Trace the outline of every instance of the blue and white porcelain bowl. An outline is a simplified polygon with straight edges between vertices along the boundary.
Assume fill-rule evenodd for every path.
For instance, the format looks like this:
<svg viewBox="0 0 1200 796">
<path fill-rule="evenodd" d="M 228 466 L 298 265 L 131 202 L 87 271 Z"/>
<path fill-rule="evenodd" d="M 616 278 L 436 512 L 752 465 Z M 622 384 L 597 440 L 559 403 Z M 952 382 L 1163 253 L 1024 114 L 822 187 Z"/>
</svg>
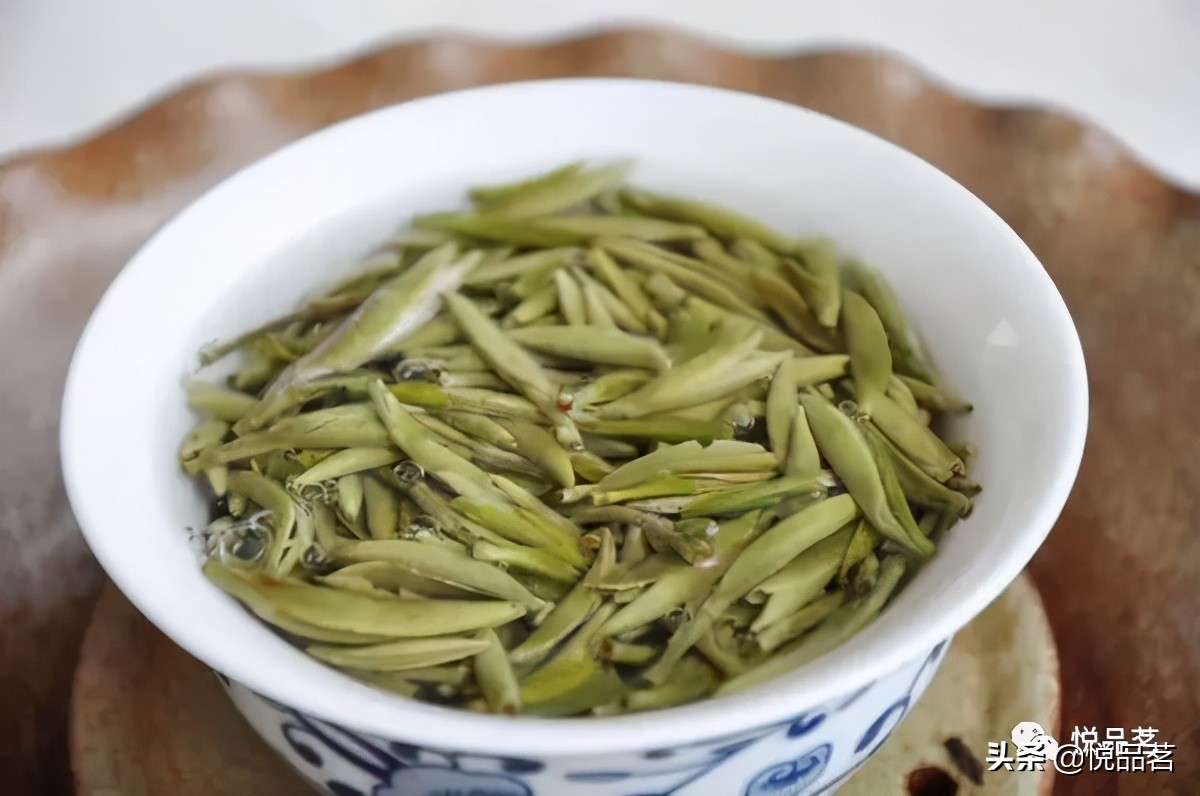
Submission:
<svg viewBox="0 0 1200 796">
<path fill-rule="evenodd" d="M 847 693 L 811 706 L 784 721 L 733 731 L 712 722 L 719 735 L 676 745 L 645 748 L 639 734 L 639 748 L 601 754 L 545 755 L 533 750 L 521 755 L 499 755 L 429 747 L 417 741 L 400 741 L 354 731 L 267 698 L 225 678 L 220 679 L 237 707 L 268 743 L 306 777 L 337 796 L 575 796 L 715 796 L 789 796 L 832 792 L 882 744 L 923 692 L 945 656 L 948 640 L 878 679 Z"/>
<path fill-rule="evenodd" d="M 129 263 L 102 300 L 83 335 L 69 374 L 62 419 L 62 458 L 67 487 L 77 518 L 96 556 L 131 601 L 174 641 L 220 673 L 234 702 L 260 734 L 322 792 L 339 796 L 644 796 L 666 794 L 793 796 L 831 791 L 871 754 L 905 716 L 934 673 L 953 634 L 996 597 L 1030 559 L 1060 513 L 1080 462 L 1086 429 L 1087 393 L 1082 353 L 1070 317 L 1051 280 L 1019 237 L 969 192 L 918 158 L 856 128 L 783 103 L 718 89 L 604 78 L 513 84 L 432 97 L 367 114 L 299 141 L 225 181 L 166 225 Z M 175 448 L 192 422 L 179 385 L 201 345 L 282 313 L 393 233 L 411 214 L 457 203 L 469 184 L 507 179 L 576 159 L 633 159 L 633 181 L 656 189 L 718 200 L 798 235 L 822 234 L 886 272 L 953 386 L 977 408 L 950 432 L 979 446 L 974 476 L 987 486 L 971 517 L 951 532 L 936 556 L 868 628 L 840 648 L 793 673 L 738 694 L 647 714 L 558 720 L 477 715 L 388 695 L 318 663 L 281 639 L 204 579 L 184 529 L 205 524 L 204 498 L 176 467 Z"/>
</svg>

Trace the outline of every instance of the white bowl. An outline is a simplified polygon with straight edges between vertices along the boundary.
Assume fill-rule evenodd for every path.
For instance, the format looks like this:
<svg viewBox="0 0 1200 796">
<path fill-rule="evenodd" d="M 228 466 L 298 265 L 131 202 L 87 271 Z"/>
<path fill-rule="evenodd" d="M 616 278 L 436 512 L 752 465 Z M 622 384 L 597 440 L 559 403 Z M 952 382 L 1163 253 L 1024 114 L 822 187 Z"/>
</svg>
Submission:
<svg viewBox="0 0 1200 796">
<path fill-rule="evenodd" d="M 512 84 L 441 95 L 373 112 L 307 137 L 226 180 L 167 224 L 128 264 L 105 295 L 83 334 L 70 371 L 63 408 L 62 459 L 70 500 L 89 543 L 110 576 L 144 614 L 182 647 L 231 680 L 235 700 L 263 734 L 327 793 L 432 794 L 456 788 L 499 794 L 719 793 L 796 794 L 827 788 L 863 761 L 918 697 L 951 636 L 996 597 L 1027 563 L 1060 513 L 1080 462 L 1086 430 L 1087 394 L 1083 359 L 1075 328 L 1051 280 L 1019 237 L 971 193 L 920 159 L 859 129 L 781 102 L 713 88 L 631 80 L 593 79 Z M 174 450 L 193 420 L 185 406 L 179 378 L 195 369 L 197 348 L 287 310 L 398 229 L 412 214 L 457 205 L 469 185 L 518 177 L 579 157 L 599 161 L 633 157 L 632 181 L 654 189 L 720 201 L 796 235 L 822 234 L 887 273 L 952 386 L 977 407 L 952 430 L 981 450 L 972 475 L 986 486 L 971 517 L 951 531 L 935 558 L 871 625 L 851 641 L 799 671 L 734 696 L 633 716 L 558 720 L 481 716 L 386 695 L 320 664 L 279 638 L 203 577 L 184 529 L 207 521 L 202 493 L 178 469 Z"/>
</svg>

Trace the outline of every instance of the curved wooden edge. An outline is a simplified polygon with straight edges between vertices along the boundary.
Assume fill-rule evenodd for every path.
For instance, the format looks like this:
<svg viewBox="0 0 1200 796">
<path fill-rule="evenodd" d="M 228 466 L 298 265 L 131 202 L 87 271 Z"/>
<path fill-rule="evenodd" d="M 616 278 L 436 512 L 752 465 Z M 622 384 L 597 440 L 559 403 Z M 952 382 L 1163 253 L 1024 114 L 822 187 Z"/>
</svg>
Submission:
<svg viewBox="0 0 1200 796">
<path fill-rule="evenodd" d="M 1046 690 L 1041 695 L 1034 693 L 1033 699 L 1044 698 L 1048 701 L 1047 713 L 1051 718 L 1051 723 L 1046 726 L 1047 733 L 1059 740 L 1062 735 L 1062 672 L 1058 649 L 1044 601 L 1031 576 L 1026 571 L 1009 589 L 1016 592 L 1018 601 L 1026 604 L 1026 610 L 1035 613 L 1037 618 L 1026 624 L 1027 642 L 1032 648 L 1043 650 L 1045 655 L 1044 671 L 1049 676 L 1037 683 Z M 1038 796 L 1050 796 L 1054 789 L 1056 772 L 1052 767 L 1039 783 Z"/>
<path fill-rule="evenodd" d="M 819 71 L 867 69 L 879 75 L 879 92 L 936 94 L 944 101 L 985 114 L 1012 115 L 1033 127 L 1056 126 L 1071 137 L 1103 140 L 1107 158 L 1120 158 L 1122 168 L 1183 197 L 1200 201 L 1200 193 L 1189 193 L 1144 165 L 1125 144 L 1098 127 L 1079 120 L 1066 111 L 1039 106 L 980 102 L 967 98 L 902 55 L 880 49 L 843 47 L 817 48 L 790 55 L 742 53 L 720 43 L 689 34 L 652 28 L 628 28 L 533 43 L 499 43 L 477 36 L 455 35 L 395 43 L 320 70 L 265 71 L 226 70 L 160 95 L 105 126 L 95 134 L 72 143 L 22 152 L 0 164 L 0 172 L 33 164 L 66 179 L 63 184 L 86 194 L 119 195 L 131 188 L 151 189 L 146 174 L 172 160 L 176 169 L 201 166 L 203 147 L 197 144 L 196 110 L 225 94 L 248 90 L 267 100 L 272 111 L 295 119 L 305 131 L 396 101 L 476 85 L 559 76 L 607 76 L 639 71 L 638 77 L 677 80 L 690 64 L 697 68 L 684 82 L 723 85 L 790 100 L 770 80 L 746 86 L 745 76 L 809 66 Z M 363 77 L 396 73 L 407 72 L 405 85 L 380 88 Z M 431 62 L 458 73 L 426 80 L 410 69 Z M 641 69 L 620 68 L 636 54 Z M 88 164 L 100 160 L 100 174 Z M 849 114 L 834 114 L 854 123 Z M 338 96 L 331 106 L 330 92 Z"/>
<path fill-rule="evenodd" d="M 1035 721 L 1057 739 L 1060 727 L 1060 672 L 1056 646 L 1042 602 L 1030 577 L 1024 573 L 996 600 L 957 635 L 941 667 L 925 694 L 895 733 L 844 787 L 845 796 L 876 796 L 896 794 L 927 796 L 952 792 L 951 780 L 961 793 L 988 796 L 992 794 L 1049 795 L 1054 789 L 1055 771 L 1052 766 L 1040 772 L 983 772 L 981 785 L 974 784 L 954 762 L 944 745 L 950 738 L 958 739 L 978 762 L 984 762 L 988 741 L 1008 741 L 1013 726 L 1020 721 Z"/>
</svg>

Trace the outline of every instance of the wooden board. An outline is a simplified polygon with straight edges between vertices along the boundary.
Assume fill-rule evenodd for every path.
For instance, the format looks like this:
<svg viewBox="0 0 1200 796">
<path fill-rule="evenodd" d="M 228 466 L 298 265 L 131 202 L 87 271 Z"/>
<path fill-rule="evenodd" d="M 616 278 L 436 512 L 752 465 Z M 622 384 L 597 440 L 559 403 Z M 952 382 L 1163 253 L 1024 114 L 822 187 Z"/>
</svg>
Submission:
<svg viewBox="0 0 1200 796">
<path fill-rule="evenodd" d="M 1080 478 L 1060 523 L 1032 565 L 1062 649 L 1065 724 L 1127 727 L 1151 724 L 1180 749 L 1173 776 L 1099 774 L 1059 779 L 1058 792 L 1074 796 L 1200 792 L 1200 494 L 1200 197 L 1177 190 L 1136 163 L 1105 133 L 1043 110 L 986 108 L 950 95 L 901 61 L 867 53 L 835 52 L 773 59 L 740 55 L 676 34 L 631 30 L 540 46 L 503 46 L 455 37 L 398 45 L 334 69 L 294 75 L 226 74 L 178 92 L 91 141 L 63 150 L 32 153 L 0 166 L 0 597 L 0 778 L 7 794 L 69 794 L 65 741 L 68 684 L 88 615 L 103 581 L 66 508 L 57 462 L 57 414 L 67 361 L 87 315 L 119 267 L 154 229 L 219 178 L 287 141 L 347 116 L 420 95 L 478 84 L 567 75 L 631 75 L 720 85 L 777 97 L 843 118 L 899 143 L 948 172 L 997 210 L 1030 244 L 1059 286 L 1078 324 L 1090 371 L 1093 420 Z"/>
<path fill-rule="evenodd" d="M 71 761 L 79 796 L 293 796 L 307 789 L 302 780 L 256 736 L 227 699 L 211 672 L 156 631 L 111 584 L 102 596 L 86 635 L 74 685 L 70 732 Z M 985 774 L 979 787 L 954 764 L 944 745 L 948 738 L 958 738 L 982 760 L 989 740 L 1006 739 L 1018 721 L 1036 721 L 1055 736 L 1059 710 L 1058 664 L 1048 623 L 1032 583 L 1026 575 L 957 637 L 940 670 L 909 718 L 840 792 L 838 796 L 940 796 L 949 782 L 976 796 L 1035 796 L 1049 791 L 1054 772 Z"/>
<path fill-rule="evenodd" d="M 74 681 L 70 731 L 71 767 L 79 796 L 292 796 L 305 792 L 306 784 L 257 735 L 235 709 L 210 670 L 168 640 L 135 609 L 111 583 L 101 597 L 86 635 Z"/>
</svg>

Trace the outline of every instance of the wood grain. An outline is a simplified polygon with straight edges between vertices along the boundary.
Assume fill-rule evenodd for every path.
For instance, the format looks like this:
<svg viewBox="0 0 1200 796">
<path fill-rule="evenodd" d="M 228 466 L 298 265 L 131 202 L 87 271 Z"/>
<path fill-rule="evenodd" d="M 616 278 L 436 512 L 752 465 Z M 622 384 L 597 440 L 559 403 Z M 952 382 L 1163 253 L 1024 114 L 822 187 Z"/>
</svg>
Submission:
<svg viewBox="0 0 1200 796">
<path fill-rule="evenodd" d="M 102 595 L 87 632 L 75 677 L 69 742 L 77 796 L 293 796 L 308 787 L 252 730 L 236 711 L 209 670 L 163 636 L 110 584 Z M 951 781 L 976 796 L 1038 796 L 1049 792 L 1054 771 L 987 774 L 977 789 L 954 764 L 943 746 L 947 737 L 957 737 L 982 759 L 989 740 L 1006 738 L 1017 721 L 1036 721 L 1054 736 L 1059 712 L 1059 686 L 1054 644 L 1042 606 L 1029 578 L 1023 577 L 957 637 L 940 670 L 912 713 L 856 776 L 846 782 L 838 796 L 925 796 L 942 791 L 909 788 L 910 777 L 917 771 Z"/>
<path fill-rule="evenodd" d="M 78 796 L 290 796 L 305 792 L 308 786 L 252 731 L 220 687 L 212 672 L 163 636 L 110 584 L 102 594 L 86 636 L 75 678 L 70 741 L 71 762 Z"/>
<path fill-rule="evenodd" d="M 877 54 L 838 52 L 779 58 L 741 56 L 680 35 L 631 30 L 543 46 L 513 47 L 453 38 L 399 45 L 332 70 L 300 75 L 227 75 L 184 90 L 90 142 L 64 151 L 34 153 L 0 166 L 0 625 L 0 777 L 6 793 L 62 796 L 70 791 L 64 737 L 69 680 L 84 626 L 101 581 L 66 508 L 57 462 L 57 413 L 68 358 L 91 307 L 124 261 L 154 229 L 215 181 L 271 149 L 334 120 L 419 95 L 482 83 L 567 75 L 632 75 L 727 86 L 795 102 L 853 122 L 905 146 L 951 174 L 999 212 L 1035 250 L 1060 288 L 1079 326 L 1090 370 L 1092 423 L 1080 478 L 1061 521 L 1032 566 L 1062 648 L 1065 725 L 1153 726 L 1179 747 L 1175 775 L 1094 775 L 1059 779 L 1060 794 L 1200 793 L 1200 439 L 1200 197 L 1176 190 L 1134 162 L 1109 136 L 1052 112 L 1024 109 L 989 109 L 955 98 L 898 60 Z"/>
</svg>

